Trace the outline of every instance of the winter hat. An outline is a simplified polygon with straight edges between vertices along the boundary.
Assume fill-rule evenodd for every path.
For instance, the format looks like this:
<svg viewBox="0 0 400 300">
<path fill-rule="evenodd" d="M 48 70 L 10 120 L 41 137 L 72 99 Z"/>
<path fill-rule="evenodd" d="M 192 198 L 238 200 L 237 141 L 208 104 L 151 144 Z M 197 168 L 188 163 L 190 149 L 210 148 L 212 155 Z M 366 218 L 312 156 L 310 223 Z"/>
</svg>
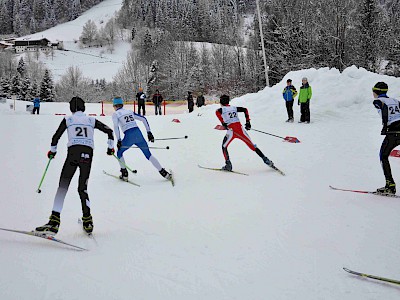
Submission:
<svg viewBox="0 0 400 300">
<path fill-rule="evenodd" d="M 123 99 L 120 97 L 115 97 L 113 100 L 113 106 L 119 105 L 123 105 Z"/>
<path fill-rule="evenodd" d="M 372 89 L 372 91 L 378 95 L 385 94 L 388 90 L 388 85 L 384 82 L 377 82 Z"/>
<path fill-rule="evenodd" d="M 70 110 L 73 114 L 74 113 L 78 111 L 84 112 L 85 110 L 85 104 L 84 100 L 79 97 L 73 97 L 69 103 L 70 105 Z"/>
<path fill-rule="evenodd" d="M 228 105 L 230 101 L 230 97 L 227 95 L 222 95 L 220 98 L 220 104 L 224 105 Z"/>
<path fill-rule="evenodd" d="M 308 81 L 307 77 L 303 77 L 302 80 L 303 82 L 303 80 Z"/>
<path fill-rule="evenodd" d="M 287 83 L 292 82 L 292 80 L 291 79 L 287 79 Z"/>
</svg>

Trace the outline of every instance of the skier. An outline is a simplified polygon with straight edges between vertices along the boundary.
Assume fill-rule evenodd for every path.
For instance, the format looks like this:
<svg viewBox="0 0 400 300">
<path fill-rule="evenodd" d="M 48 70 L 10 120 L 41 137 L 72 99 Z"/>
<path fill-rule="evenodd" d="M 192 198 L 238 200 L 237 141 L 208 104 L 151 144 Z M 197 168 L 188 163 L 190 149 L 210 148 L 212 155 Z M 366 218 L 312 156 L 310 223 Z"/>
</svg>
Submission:
<svg viewBox="0 0 400 300">
<path fill-rule="evenodd" d="M 112 116 L 112 118 L 114 125 L 114 130 L 117 140 L 117 148 L 118 146 L 117 156 L 120 160 L 121 174 L 120 179 L 124 180 L 128 180 L 128 172 L 125 165 L 125 161 L 122 154 L 133 145 L 139 147 L 147 159 L 148 159 L 164 178 L 172 181 L 172 175 L 162 167 L 157 159 L 153 156 L 149 150 L 149 147 L 136 123 L 136 120 L 142 121 L 147 131 L 148 140 L 154 143 L 154 137 L 150 130 L 150 127 L 146 118 L 129 110 L 123 109 L 123 100 L 120 96 L 113 99 L 113 106 L 115 111 Z M 121 141 L 121 135 L 120 135 L 119 126 L 125 135 Z"/>
<path fill-rule="evenodd" d="M 298 98 L 298 104 L 300 105 L 301 115 L 299 123 L 304 123 L 304 122 L 308 124 L 310 123 L 310 100 L 312 96 L 312 91 L 311 87 L 308 82 L 308 78 L 304 77 L 302 79 L 302 85 L 300 88 L 300 90 Z"/>
<path fill-rule="evenodd" d="M 80 171 L 78 189 L 78 191 L 81 201 L 83 215 L 82 219 L 83 225 L 83 229 L 88 233 L 92 233 L 93 229 L 93 222 L 90 207 L 90 203 L 87 188 L 92 162 L 94 143 L 94 129 L 98 129 L 108 135 L 108 144 L 107 155 L 114 155 L 114 144 L 113 131 L 107 126 L 93 117 L 86 116 L 85 112 L 85 103 L 80 97 L 73 97 L 69 103 L 72 115 L 64 118 L 52 138 L 51 148 L 47 155 L 49 159 L 53 159 L 57 152 L 57 144 L 64 131 L 67 130 L 68 136 L 68 150 L 66 159 L 60 176 L 59 185 L 54 200 L 52 212 L 48 223 L 40 227 L 36 227 L 36 231 L 53 235 L 57 234 L 60 224 L 60 216 L 63 206 L 64 200 L 72 178 L 79 166 Z"/>
<path fill-rule="evenodd" d="M 249 148 L 254 151 L 263 159 L 264 163 L 271 167 L 274 166 L 273 162 L 268 159 L 261 151 L 251 140 L 249 136 L 246 131 L 244 131 L 237 113 L 244 112 L 246 120 L 245 129 L 250 130 L 251 128 L 250 119 L 247 108 L 231 106 L 229 104 L 231 98 L 227 95 L 221 95 L 220 100 L 221 107 L 216 111 L 216 115 L 221 122 L 223 126 L 227 129 L 227 133 L 223 140 L 222 146 L 222 150 L 225 160 L 225 166 L 222 167 L 222 170 L 228 171 L 232 171 L 232 166 L 227 149 L 229 145 L 235 138 L 239 138 L 241 140 L 246 143 Z"/>
<path fill-rule="evenodd" d="M 288 78 L 287 82 L 287 86 L 284 88 L 283 93 L 283 97 L 285 101 L 288 115 L 288 120 L 285 122 L 289 122 L 293 123 L 294 119 L 293 114 L 293 110 L 294 98 L 295 98 L 297 94 L 297 90 L 296 89 L 292 84 L 292 80 Z"/>
<path fill-rule="evenodd" d="M 136 98 L 138 102 L 138 112 L 139 116 L 141 113 L 141 109 L 143 112 L 143 116 L 147 115 L 146 114 L 146 111 L 145 106 L 146 96 L 143 92 L 143 87 L 142 89 L 140 86 L 139 91 L 136 95 Z"/>
<path fill-rule="evenodd" d="M 41 97 L 37 96 L 33 99 L 32 103 L 33 101 L 33 105 L 34 107 L 32 113 L 33 114 L 35 114 L 36 111 L 39 116 L 40 104 L 40 98 Z"/>
<path fill-rule="evenodd" d="M 377 82 L 372 89 L 374 98 L 373 105 L 377 108 L 379 113 L 381 114 L 383 127 L 381 131 L 381 135 L 386 135 L 382 143 L 380 151 L 380 159 L 386 181 L 386 186 L 377 189 L 377 193 L 388 194 L 396 194 L 396 185 L 393 179 L 391 169 L 389 162 L 389 156 L 391 152 L 396 146 L 400 145 L 400 103 L 397 99 L 391 98 L 387 96 L 388 86 L 385 82 Z"/>
<path fill-rule="evenodd" d="M 163 99 L 162 95 L 160 94 L 158 88 L 153 96 L 152 101 L 154 103 L 155 109 L 155 115 L 162 115 L 161 106 Z"/>
</svg>

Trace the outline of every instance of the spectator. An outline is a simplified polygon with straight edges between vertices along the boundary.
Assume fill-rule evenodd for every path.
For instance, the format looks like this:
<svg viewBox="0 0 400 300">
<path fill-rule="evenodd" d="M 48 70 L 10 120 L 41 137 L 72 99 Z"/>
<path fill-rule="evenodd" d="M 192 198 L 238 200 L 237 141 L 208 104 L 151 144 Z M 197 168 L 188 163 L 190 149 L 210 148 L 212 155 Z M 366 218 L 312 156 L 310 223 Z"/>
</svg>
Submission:
<svg viewBox="0 0 400 300">
<path fill-rule="evenodd" d="M 152 101 L 154 103 L 155 109 L 155 115 L 162 115 L 161 107 L 163 100 L 163 98 L 161 94 L 160 95 L 158 88 L 153 96 Z"/>
<path fill-rule="evenodd" d="M 292 80 L 288 78 L 287 82 L 287 86 L 284 88 L 283 93 L 283 97 L 286 103 L 286 107 L 288 115 L 288 120 L 285 122 L 291 122 L 291 124 L 294 120 L 293 114 L 293 110 L 294 98 L 295 98 L 297 94 L 297 90 L 296 89 L 292 84 Z"/>
<path fill-rule="evenodd" d="M 187 102 L 188 100 L 188 105 L 189 113 L 193 112 L 194 106 L 194 100 L 192 94 L 192 92 L 188 91 Z"/>
<path fill-rule="evenodd" d="M 138 112 L 139 116 L 141 113 L 141 109 L 143 112 L 143 117 L 146 113 L 145 108 L 146 96 L 143 92 L 143 87 L 142 89 L 140 86 L 139 91 L 136 95 L 136 97 L 138 104 Z"/>
<path fill-rule="evenodd" d="M 33 101 L 33 107 L 34 105 L 33 109 L 32 114 L 35 114 L 36 111 L 39 116 L 40 104 L 40 97 L 38 96 L 36 96 Z"/>
<path fill-rule="evenodd" d="M 308 79 L 305 77 L 303 77 L 302 82 L 302 86 L 300 87 L 300 91 L 298 99 L 298 105 L 300 105 L 301 116 L 300 119 L 299 123 L 304 123 L 304 122 L 308 124 L 310 123 L 310 100 L 312 96 L 312 91 L 311 87 L 308 82 Z"/>
<path fill-rule="evenodd" d="M 201 107 L 201 106 L 205 105 L 205 99 L 202 93 L 203 92 L 200 92 L 196 100 L 196 103 L 197 107 Z"/>
</svg>

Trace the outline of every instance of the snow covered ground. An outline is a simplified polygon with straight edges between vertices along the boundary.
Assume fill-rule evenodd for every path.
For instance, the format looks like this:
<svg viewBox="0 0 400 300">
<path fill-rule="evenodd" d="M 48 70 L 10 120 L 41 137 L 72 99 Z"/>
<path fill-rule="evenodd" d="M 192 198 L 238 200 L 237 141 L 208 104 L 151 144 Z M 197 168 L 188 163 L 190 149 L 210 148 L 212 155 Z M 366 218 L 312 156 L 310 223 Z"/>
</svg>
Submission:
<svg viewBox="0 0 400 300">
<path fill-rule="evenodd" d="M 249 109 L 253 128 L 283 136 L 296 136 L 302 143 L 296 144 L 283 142 L 278 138 L 250 131 L 253 142 L 288 175 L 282 176 L 265 166 L 259 157 L 239 141 L 234 141 L 229 148 L 234 170 L 251 174 L 247 176 L 198 169 L 197 164 L 218 167 L 224 165 L 220 146 L 225 132 L 212 129 L 219 123 L 214 113 L 219 105 L 210 105 L 197 110 L 192 114 L 148 116 L 155 138 L 190 136 L 185 140 L 157 141 L 154 146 L 170 146 L 170 150 L 153 150 L 154 154 L 164 167 L 174 170 L 176 187 L 164 180 L 140 152 L 134 149 L 126 152 L 127 163 L 139 172 L 130 178 L 142 186 L 135 187 L 102 174 L 103 169 L 118 175 L 118 165 L 115 159 L 106 155 L 106 135 L 96 131 L 95 154 L 89 186 L 97 245 L 83 234 L 77 222 L 81 212 L 75 176 L 66 198 L 58 238 L 91 249 L 87 252 L 79 252 L 42 239 L 0 231 L 0 299 L 217 299 L 398 299 L 400 290 L 397 286 L 354 277 L 344 272 L 343 267 L 400 280 L 399 263 L 400 235 L 399 200 L 377 196 L 331 191 L 328 186 L 373 190 L 385 183 L 377 154 L 382 140 L 380 118 L 372 104 L 371 89 L 375 82 L 383 80 L 389 84 L 389 95 L 400 98 L 400 79 L 375 74 L 353 67 L 342 72 L 326 69 L 290 72 L 277 86 L 233 100 L 233 105 L 246 105 Z M 43 103 L 40 116 L 24 113 L 25 103 L 20 102 L 15 113 L 8 104 L 0 104 L 0 129 L 3 145 L 0 149 L 0 204 L 1 210 L 0 227 L 28 230 L 47 222 L 66 152 L 66 137 L 62 136 L 56 158 L 51 163 L 40 194 L 35 193 L 46 164 L 51 138 L 62 118 L 53 112 L 68 112 L 68 105 L 60 103 Z M 288 77 L 298 89 L 302 76 L 308 77 L 314 93 L 311 103 L 311 124 L 285 123 L 287 117 L 281 92 Z M 400 183 L 400 160 L 392 157 L 391 162 L 395 180 Z M 98 105 L 87 104 L 87 113 L 98 113 Z M 98 117 L 108 125 L 112 125 L 111 116 Z M 296 105 L 294 119 L 300 118 Z M 170 122 L 177 117 L 182 123 Z"/>
</svg>

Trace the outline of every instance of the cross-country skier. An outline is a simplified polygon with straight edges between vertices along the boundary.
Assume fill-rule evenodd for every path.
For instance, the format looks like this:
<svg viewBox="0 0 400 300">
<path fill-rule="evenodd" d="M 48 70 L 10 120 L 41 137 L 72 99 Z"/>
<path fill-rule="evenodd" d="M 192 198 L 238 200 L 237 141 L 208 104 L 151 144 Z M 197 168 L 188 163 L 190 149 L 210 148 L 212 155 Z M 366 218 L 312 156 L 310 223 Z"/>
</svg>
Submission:
<svg viewBox="0 0 400 300">
<path fill-rule="evenodd" d="M 87 192 L 88 184 L 92 161 L 94 144 L 94 129 L 98 129 L 108 135 L 108 145 L 107 154 L 111 156 L 114 152 L 114 144 L 113 131 L 107 126 L 93 117 L 86 116 L 85 112 L 85 103 L 80 97 L 73 97 L 69 103 L 72 115 L 64 118 L 52 138 L 51 148 L 47 155 L 49 159 L 53 159 L 57 152 L 57 145 L 60 138 L 66 129 L 68 134 L 68 150 L 66 159 L 60 176 L 59 185 L 54 200 L 52 212 L 48 223 L 43 226 L 36 228 L 36 231 L 51 234 L 57 234 L 60 224 L 60 214 L 62 210 L 65 197 L 72 179 L 78 167 L 80 169 L 78 189 L 82 207 L 83 217 L 82 216 L 83 229 L 88 233 L 93 232 L 93 222 L 90 207 L 89 197 Z"/>
<path fill-rule="evenodd" d="M 228 171 L 232 171 L 232 164 L 230 160 L 227 148 L 232 141 L 236 138 L 238 138 L 244 142 L 250 149 L 254 151 L 263 159 L 264 163 L 271 167 L 275 166 L 272 161 L 270 161 L 252 141 L 247 133 L 243 128 L 240 122 L 238 115 L 239 112 L 244 112 L 246 120 L 245 129 L 250 130 L 251 128 L 250 119 L 247 108 L 231 106 L 229 104 L 231 98 L 227 95 L 222 95 L 220 98 L 221 109 L 220 107 L 216 112 L 218 118 L 227 131 L 227 133 L 223 140 L 222 147 L 223 154 L 225 159 L 225 166 L 222 167 L 222 169 Z"/>
<path fill-rule="evenodd" d="M 396 194 L 396 185 L 393 179 L 391 169 L 389 162 L 389 156 L 391 152 L 396 146 L 400 145 L 400 103 L 397 99 L 391 98 L 387 96 L 388 86 L 385 82 L 377 82 L 372 89 L 374 98 L 373 104 L 377 108 L 379 113 L 381 114 L 383 127 L 380 133 L 385 136 L 380 149 L 380 159 L 386 181 L 386 185 L 384 187 L 377 189 L 377 193 L 390 194 Z"/>
<path fill-rule="evenodd" d="M 123 108 L 123 100 L 120 96 L 113 99 L 113 106 L 115 111 L 112 117 L 114 125 L 114 130 L 117 140 L 117 148 L 118 146 L 117 156 L 120 160 L 121 174 L 120 179 L 124 180 L 128 180 L 128 173 L 123 156 L 124 152 L 134 145 L 141 149 L 146 158 L 147 158 L 165 179 L 172 180 L 172 175 L 163 168 L 155 157 L 150 153 L 149 147 L 136 123 L 136 120 L 143 122 L 147 132 L 148 139 L 150 142 L 154 142 L 154 137 L 150 129 L 149 123 L 145 117 Z M 124 134 L 122 141 L 119 128 L 119 126 Z"/>
</svg>

